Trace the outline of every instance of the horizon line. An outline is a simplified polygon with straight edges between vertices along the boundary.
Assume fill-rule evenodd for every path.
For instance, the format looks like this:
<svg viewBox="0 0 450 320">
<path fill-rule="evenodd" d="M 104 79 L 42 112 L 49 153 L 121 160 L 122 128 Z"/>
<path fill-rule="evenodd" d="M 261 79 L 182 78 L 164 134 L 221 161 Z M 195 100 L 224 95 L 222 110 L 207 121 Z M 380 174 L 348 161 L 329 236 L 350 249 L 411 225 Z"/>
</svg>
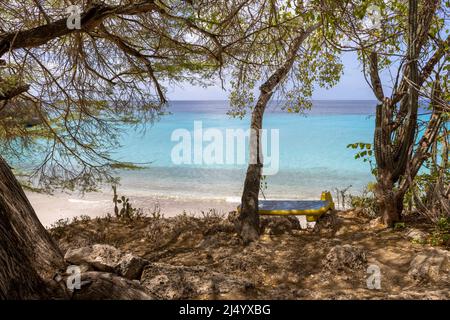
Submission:
<svg viewBox="0 0 450 320">
<path fill-rule="evenodd" d="M 378 101 L 375 99 L 312 99 L 311 101 L 357 101 L 367 101 L 374 102 Z M 172 102 L 189 101 L 231 101 L 228 99 L 169 99 L 168 102 Z M 270 102 L 277 101 L 286 101 L 284 100 L 270 100 Z"/>
</svg>

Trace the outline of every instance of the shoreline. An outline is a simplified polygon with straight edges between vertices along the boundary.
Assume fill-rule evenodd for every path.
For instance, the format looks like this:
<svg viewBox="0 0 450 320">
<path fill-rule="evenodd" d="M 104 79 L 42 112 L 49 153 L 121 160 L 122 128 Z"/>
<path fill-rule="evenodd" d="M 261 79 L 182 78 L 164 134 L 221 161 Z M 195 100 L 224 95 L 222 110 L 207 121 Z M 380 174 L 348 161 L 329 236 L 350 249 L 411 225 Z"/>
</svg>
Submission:
<svg viewBox="0 0 450 320">
<path fill-rule="evenodd" d="M 59 192 L 52 195 L 26 191 L 26 194 L 38 217 L 41 222 L 45 227 L 49 227 L 57 221 L 61 219 L 71 219 L 78 216 L 86 215 L 92 218 L 99 217 L 103 217 L 109 213 L 114 215 L 114 205 L 112 201 L 113 196 L 112 192 L 100 192 L 90 193 L 83 195 L 75 193 L 65 193 Z M 130 202 L 134 208 L 142 208 L 147 215 L 158 211 L 165 217 L 172 217 L 181 214 L 185 212 L 189 215 L 197 215 L 213 210 L 219 213 L 227 213 L 236 209 L 237 203 L 232 199 L 221 200 L 217 199 L 174 198 L 163 198 L 153 195 L 147 196 L 130 196 Z"/>
<path fill-rule="evenodd" d="M 40 221 L 46 228 L 50 227 L 59 220 L 64 219 L 71 219 L 75 217 L 88 216 L 91 218 L 104 217 L 108 214 L 114 215 L 113 192 L 104 190 L 84 194 L 73 192 L 56 192 L 52 194 L 41 193 L 29 191 L 25 191 L 27 197 L 35 211 Z M 227 214 L 232 211 L 235 211 L 240 202 L 240 197 L 210 198 L 201 198 L 187 195 L 169 196 L 162 196 L 159 194 L 143 194 L 139 192 L 136 194 L 128 191 L 124 194 L 119 193 L 119 197 L 125 195 L 128 199 L 134 209 L 142 209 L 146 217 L 154 213 L 158 213 L 167 218 L 176 216 L 185 213 L 191 216 L 201 215 L 210 211 L 221 214 Z M 319 200 L 320 194 L 314 197 L 267 197 L 266 200 Z"/>
</svg>

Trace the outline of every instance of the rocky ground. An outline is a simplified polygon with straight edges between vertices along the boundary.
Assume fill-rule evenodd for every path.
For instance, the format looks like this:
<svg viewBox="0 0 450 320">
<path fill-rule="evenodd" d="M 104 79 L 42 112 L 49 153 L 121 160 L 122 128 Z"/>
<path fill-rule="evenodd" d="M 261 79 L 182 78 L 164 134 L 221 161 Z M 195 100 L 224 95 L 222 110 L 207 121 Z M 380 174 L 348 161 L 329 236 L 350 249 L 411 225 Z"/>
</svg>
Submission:
<svg viewBox="0 0 450 320">
<path fill-rule="evenodd" d="M 74 298 L 99 297 L 89 279 L 99 277 L 110 284 L 111 290 L 120 286 L 132 288 L 132 292 L 126 298 L 161 299 L 450 299 L 450 252 L 446 246 L 433 247 L 426 243 L 432 231 L 430 226 L 419 221 L 408 221 L 395 229 L 386 229 L 376 221 L 352 211 L 330 213 L 324 216 L 314 229 L 302 230 L 296 218 L 271 217 L 262 219 L 264 233 L 258 241 L 244 247 L 234 232 L 235 212 L 226 217 L 211 212 L 199 217 L 181 215 L 170 219 L 159 216 L 147 217 L 138 217 L 131 222 L 113 218 L 92 219 L 82 218 L 69 223 L 61 222 L 51 228 L 50 233 L 57 240 L 69 264 L 82 266 L 83 274 L 82 294 L 75 292 Z M 375 274 L 379 269 L 381 275 L 378 279 Z"/>
</svg>

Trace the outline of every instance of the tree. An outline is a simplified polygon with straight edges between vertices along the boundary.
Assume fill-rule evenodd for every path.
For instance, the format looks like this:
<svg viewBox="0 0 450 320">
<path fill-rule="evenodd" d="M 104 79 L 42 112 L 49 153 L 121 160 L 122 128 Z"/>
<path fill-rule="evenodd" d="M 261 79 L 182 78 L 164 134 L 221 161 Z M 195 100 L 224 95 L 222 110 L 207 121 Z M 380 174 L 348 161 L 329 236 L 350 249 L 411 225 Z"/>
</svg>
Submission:
<svg viewBox="0 0 450 320">
<path fill-rule="evenodd" d="M 429 156 L 429 151 L 443 127 L 449 109 L 447 88 L 444 84 L 448 81 L 448 75 L 449 55 L 450 38 L 446 36 L 449 2 L 436 0 L 430 1 L 409 0 L 407 5 L 402 1 L 369 1 L 362 3 L 353 3 L 347 6 L 333 2 L 326 2 L 325 11 L 329 17 L 328 23 L 334 25 L 347 40 L 345 44 L 335 42 L 335 38 L 328 40 L 343 50 L 357 50 L 364 67 L 364 72 L 378 102 L 376 109 L 374 141 L 374 150 L 376 162 L 376 174 L 377 184 L 376 188 L 377 206 L 385 224 L 392 225 L 401 219 L 404 204 L 404 197 L 424 162 Z M 365 28 L 357 17 L 362 17 L 370 8 L 375 9 L 379 25 Z M 383 85 L 380 73 L 388 71 L 392 74 L 390 86 L 392 88 L 390 96 L 386 95 L 387 84 Z M 419 113 L 421 109 L 432 113 L 423 126 Z"/>
<path fill-rule="evenodd" d="M 306 28 L 299 33 L 285 33 L 292 21 L 297 29 L 296 16 L 285 15 L 281 20 L 272 1 L 214 0 L 199 3 L 188 1 L 123 1 L 114 5 L 101 1 L 86 1 L 80 6 L 79 29 L 67 24 L 65 1 L 42 4 L 37 1 L 0 1 L 0 130 L 1 150 L 0 173 L 3 177 L 0 196 L 0 219 L 2 251 L 0 286 L 0 298 L 25 298 L 68 297 L 51 278 L 66 266 L 59 250 L 40 223 L 5 159 L 12 165 L 26 163 L 30 167 L 25 173 L 27 186 L 51 189 L 57 186 L 72 189 L 92 190 L 101 181 L 113 181 L 111 170 L 126 165 L 113 159 L 108 152 L 118 146 L 117 138 L 123 123 L 140 124 L 155 120 L 164 112 L 166 103 L 165 91 L 160 81 L 172 82 L 187 81 L 205 84 L 217 73 L 221 79 L 223 70 L 227 65 L 236 65 L 248 79 L 256 79 L 247 72 L 268 65 L 266 72 L 270 72 L 280 66 L 289 41 L 295 39 L 284 70 L 276 72 L 267 85 L 265 91 L 282 81 L 293 62 L 292 57 L 307 34 L 315 29 Z M 322 77 L 307 75 L 306 85 L 289 92 L 311 92 L 311 79 Z M 315 63 L 320 70 L 318 60 L 304 58 L 296 63 Z M 238 88 L 243 89 L 239 84 L 249 82 L 237 76 Z M 256 49 L 268 51 L 262 54 L 251 50 Z M 306 18 L 314 20 L 314 15 L 309 14 Z M 297 77 L 304 76 L 299 68 Z M 330 53 L 324 57 L 330 60 Z"/>
<path fill-rule="evenodd" d="M 109 152 L 118 147 L 118 137 L 121 123 L 138 124 L 147 123 L 156 119 L 165 111 L 166 99 L 161 81 L 196 80 L 194 73 L 207 80 L 214 69 L 219 65 L 218 50 L 214 37 L 200 32 L 201 28 L 192 23 L 185 11 L 194 16 L 197 8 L 182 4 L 169 9 L 152 1 L 126 1 L 120 5 L 108 5 L 101 2 L 88 1 L 82 9 L 80 30 L 68 28 L 65 1 L 58 4 L 37 5 L 35 1 L 2 1 L 1 16 L 0 58 L 3 62 L 0 72 L 1 95 L 0 100 L 0 138 L 3 142 L 1 151 L 12 163 L 22 161 L 24 156 L 32 155 L 33 162 L 29 164 L 28 177 L 30 182 L 38 182 L 41 187 L 51 188 L 57 185 L 72 189 L 78 186 L 89 192 L 100 181 L 111 181 L 111 169 L 120 167 L 121 163 L 109 157 Z M 23 126 L 25 120 L 17 114 L 30 117 L 40 126 Z M 189 33 L 200 34 L 196 39 L 187 39 Z"/>
<path fill-rule="evenodd" d="M 38 1 L 0 1 L 0 137 L 1 143 L 0 182 L 0 298 L 45 298 L 51 296 L 68 297 L 51 279 L 65 264 L 57 247 L 40 223 L 5 158 L 12 164 L 31 158 L 30 169 L 26 173 L 30 184 L 50 189 L 56 186 L 92 190 L 98 182 L 114 180 L 110 171 L 125 164 L 111 158 L 108 152 L 118 146 L 117 136 L 123 123 L 145 123 L 159 118 L 166 104 L 165 91 L 160 81 L 177 82 L 187 80 L 206 84 L 216 71 L 222 68 L 224 51 L 237 52 L 239 44 L 232 29 L 240 9 L 250 1 L 237 1 L 231 5 L 226 1 L 211 1 L 204 3 L 169 1 L 123 1 L 114 5 L 101 1 L 85 1 L 80 7 L 80 29 L 72 28 L 67 23 L 66 7 L 70 2 L 62 1 L 43 4 Z"/>
<path fill-rule="evenodd" d="M 263 118 L 265 110 L 274 93 L 279 92 L 278 98 L 287 100 L 282 107 L 290 112 L 298 112 L 311 107 L 310 98 L 312 94 L 314 83 L 323 86 L 330 86 L 337 82 L 342 71 L 336 51 L 326 46 L 319 28 L 320 24 L 317 13 L 318 3 L 313 1 L 305 2 L 269 1 L 269 6 L 261 6 L 261 12 L 257 12 L 262 18 L 260 23 L 270 25 L 276 23 L 278 28 L 272 29 L 268 33 L 260 32 L 255 35 L 244 51 L 244 56 L 240 58 L 235 66 L 234 90 L 231 96 L 233 109 L 232 114 L 242 116 L 251 108 L 251 114 L 250 157 L 242 195 L 238 227 L 238 231 L 245 244 L 258 238 L 260 233 L 259 225 L 258 202 L 263 165 L 261 146 L 261 131 L 263 127 Z M 252 106 L 253 100 L 252 89 L 260 81 L 259 94 L 256 104 Z"/>
<path fill-rule="evenodd" d="M 51 296 L 50 288 L 57 288 L 56 284 L 49 282 L 57 272 L 65 266 L 63 258 L 56 245 L 39 221 L 33 209 L 27 199 L 20 185 L 3 159 L 0 158 L 0 283 L 0 299 L 26 299 L 47 298 Z"/>
<path fill-rule="evenodd" d="M 450 217 L 450 166 L 448 161 L 449 151 L 449 142 L 450 136 L 447 128 L 444 124 L 441 133 L 434 142 L 430 152 L 430 157 L 425 161 L 424 165 L 425 169 L 416 176 L 406 196 L 409 210 L 411 211 L 414 209 L 431 222 L 437 224 L 447 221 Z"/>
</svg>

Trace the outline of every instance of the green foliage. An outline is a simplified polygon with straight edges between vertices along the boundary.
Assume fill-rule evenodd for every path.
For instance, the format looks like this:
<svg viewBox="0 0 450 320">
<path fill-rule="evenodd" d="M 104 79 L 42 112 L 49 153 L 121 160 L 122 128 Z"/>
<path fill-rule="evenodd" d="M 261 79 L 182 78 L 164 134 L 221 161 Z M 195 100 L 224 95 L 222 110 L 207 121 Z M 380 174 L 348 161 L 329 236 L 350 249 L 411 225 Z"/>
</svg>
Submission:
<svg viewBox="0 0 450 320">
<path fill-rule="evenodd" d="M 45 193 L 46 191 L 46 190 L 41 188 L 35 187 L 28 181 L 23 181 L 19 178 L 21 177 L 17 177 L 20 182 L 22 187 L 24 190 L 36 193 Z"/>
<path fill-rule="evenodd" d="M 448 217 L 441 217 L 437 222 L 435 226 L 434 230 L 429 240 L 429 243 L 434 246 L 449 245 L 450 245 L 450 218 Z"/>
<path fill-rule="evenodd" d="M 49 228 L 50 234 L 56 238 L 60 238 L 65 234 L 67 226 L 70 224 L 70 220 L 67 218 L 65 219 L 60 219 L 53 223 Z"/>
<path fill-rule="evenodd" d="M 112 187 L 114 195 L 113 194 L 114 211 L 115 217 L 121 220 L 132 221 L 141 218 L 144 214 L 141 208 L 137 209 L 132 207 L 132 205 L 127 197 L 123 196 L 119 197 L 117 193 L 117 186 L 113 185 Z"/>
<path fill-rule="evenodd" d="M 31 86 L 26 94 L 19 94 L 5 104 L 0 100 L 0 153 L 10 163 L 27 164 L 27 183 L 35 183 L 47 191 L 59 186 L 71 190 L 79 188 L 85 191 L 95 190 L 99 183 L 115 183 L 114 169 L 136 169 L 135 164 L 121 163 L 112 157 L 115 150 L 120 147 L 120 135 L 131 126 L 139 129 L 158 120 L 160 116 L 165 114 L 166 102 L 164 84 L 175 84 L 188 83 L 204 86 L 210 85 L 222 66 L 220 47 L 227 41 L 233 42 L 243 34 L 234 31 L 235 19 L 239 19 L 239 10 L 234 18 L 232 14 L 236 7 L 227 5 L 221 0 L 198 3 L 169 0 L 163 3 L 158 1 L 154 4 L 165 9 L 160 11 L 147 9 L 133 1 L 113 1 L 116 7 L 98 27 L 88 28 L 62 36 L 47 26 L 42 10 L 51 22 L 61 18 L 64 3 L 51 1 L 41 6 L 35 1 L 12 1 L 0 7 L 0 18 L 3 33 L 13 34 L 41 26 L 43 33 L 35 32 L 29 36 L 37 38 L 50 37 L 49 41 L 33 46 L 17 44 L 2 54 L 0 65 L 0 94 L 23 83 Z M 83 11 L 102 2 L 94 1 L 81 1 L 80 5 Z M 134 6 L 139 6 L 129 14 L 113 13 L 129 9 Z M 230 51 L 235 52 L 239 47 L 228 43 Z M 216 35 L 220 41 L 215 43 L 209 35 Z M 30 114 L 32 119 L 38 122 L 28 126 Z M 22 14 L 25 12 L 37 12 L 38 14 Z M 226 41 L 222 37 L 223 32 L 227 34 Z M 224 19 L 229 19 L 228 24 L 222 23 Z"/>
<path fill-rule="evenodd" d="M 350 201 L 352 208 L 356 208 L 360 210 L 369 217 L 373 218 L 377 216 L 378 209 L 374 192 L 375 190 L 375 183 L 369 183 L 363 191 L 361 195 L 357 196 L 353 195 L 350 195 Z"/>
<path fill-rule="evenodd" d="M 357 142 L 358 143 L 354 143 L 347 145 L 347 149 L 352 149 L 357 151 L 354 157 L 356 159 L 360 159 L 364 162 L 366 162 L 370 164 L 372 174 L 376 176 L 376 169 L 374 157 L 374 152 L 371 143 Z"/>
<path fill-rule="evenodd" d="M 450 217 L 450 203 L 447 199 L 450 179 L 450 164 L 448 160 L 448 153 L 449 137 L 448 130 L 444 127 L 441 133 L 436 140 L 427 159 L 425 161 L 421 172 L 414 178 L 413 182 L 405 195 L 405 207 L 411 211 L 417 211 L 431 222 L 436 224 L 443 217 Z"/>
<path fill-rule="evenodd" d="M 372 144 L 368 143 L 367 143 L 357 142 L 359 143 L 355 143 L 347 145 L 347 148 L 354 149 L 359 149 L 363 151 L 356 152 L 355 159 L 360 159 L 360 158 L 365 162 L 371 162 L 372 156 L 373 158 Z"/>
<path fill-rule="evenodd" d="M 8 91 L 18 86 L 23 84 L 23 83 L 20 78 L 16 75 L 6 75 L 0 70 L 0 96 L 4 95 Z"/>
<path fill-rule="evenodd" d="M 450 218 L 445 217 L 441 217 L 438 221 L 436 225 L 437 229 L 441 231 L 448 232 L 450 231 Z"/>
<path fill-rule="evenodd" d="M 127 162 L 114 162 L 116 163 L 111 163 L 110 166 L 112 169 L 119 170 L 142 170 L 146 168 L 143 166 Z"/>
<path fill-rule="evenodd" d="M 280 66 L 287 60 L 286 53 L 293 40 L 304 30 L 321 23 L 319 12 L 320 12 L 321 1 L 313 0 L 306 3 L 302 1 L 283 1 L 273 0 L 270 6 L 264 5 L 251 9 L 259 13 L 260 18 L 253 21 L 255 14 L 246 18 L 252 20 L 253 24 L 248 36 L 241 44 L 241 51 L 229 61 L 232 76 L 231 91 L 229 96 L 231 109 L 228 114 L 235 117 L 243 118 L 254 105 L 257 85 L 266 80 Z M 311 97 L 316 86 L 330 88 L 338 82 L 343 70 L 339 55 L 339 50 L 327 44 L 326 37 L 335 35 L 335 30 L 331 27 L 318 28 L 308 35 L 295 59 L 294 64 L 287 77 L 285 77 L 274 91 L 272 99 L 281 102 L 276 106 L 290 113 L 300 113 L 312 107 Z M 268 24 L 272 28 L 267 28 Z"/>
<path fill-rule="evenodd" d="M 392 228 L 396 231 L 403 230 L 406 228 L 406 224 L 403 222 L 398 222 L 394 224 L 394 228 Z"/>
</svg>

